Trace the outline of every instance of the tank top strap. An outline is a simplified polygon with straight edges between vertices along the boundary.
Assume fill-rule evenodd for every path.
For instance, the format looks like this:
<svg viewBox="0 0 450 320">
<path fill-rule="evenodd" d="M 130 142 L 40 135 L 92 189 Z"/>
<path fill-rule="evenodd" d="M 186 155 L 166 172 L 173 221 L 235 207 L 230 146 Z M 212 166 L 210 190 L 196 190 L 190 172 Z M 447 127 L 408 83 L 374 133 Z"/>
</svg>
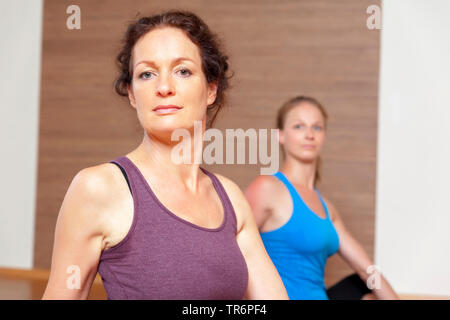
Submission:
<svg viewBox="0 0 450 320">
<path fill-rule="evenodd" d="M 140 198 L 146 193 L 146 182 L 142 175 L 132 161 L 128 157 L 124 156 L 121 156 L 109 162 L 112 163 L 118 164 L 122 171 L 124 171 L 128 180 L 128 184 L 131 190 L 132 197 L 135 203 L 141 203 L 143 199 Z"/>
<path fill-rule="evenodd" d="M 205 174 L 209 176 L 220 199 L 223 205 L 224 209 L 224 216 L 225 222 L 230 221 L 233 227 L 235 234 L 237 233 L 237 221 L 236 214 L 234 210 L 233 206 L 225 190 L 225 189 L 220 181 L 213 173 L 202 167 L 200 168 Z"/>
<path fill-rule="evenodd" d="M 117 164 L 124 175 L 124 177 L 127 181 L 130 190 L 133 195 L 136 194 L 135 189 L 136 191 L 135 179 L 133 179 L 134 174 L 132 171 L 133 168 L 130 165 L 126 160 L 124 156 L 122 156 L 117 158 L 110 161 L 108 162 Z"/>
<path fill-rule="evenodd" d="M 274 174 L 273 175 L 280 179 L 285 185 L 288 189 L 291 196 L 294 201 L 294 205 L 297 203 L 303 203 L 303 200 L 302 200 L 294 186 L 293 186 L 284 174 L 280 171 L 279 171 Z"/>
<path fill-rule="evenodd" d="M 298 192 L 292 184 L 287 178 L 281 171 L 279 171 L 274 174 L 273 175 L 278 177 L 286 186 L 288 189 L 290 193 L 292 198 L 296 200 L 295 202 L 294 200 L 294 205 L 299 204 L 303 207 L 309 210 L 308 206 L 305 203 L 301 197 Z M 326 219 L 329 219 L 329 214 L 327 206 L 320 193 L 315 187 L 314 189 L 320 200 L 325 211 L 326 215 Z"/>
<path fill-rule="evenodd" d="M 329 219 L 329 213 L 328 208 L 325 201 L 323 199 L 319 191 L 315 188 L 316 193 L 317 193 L 322 204 L 325 210 L 326 214 L 326 218 Z"/>
</svg>

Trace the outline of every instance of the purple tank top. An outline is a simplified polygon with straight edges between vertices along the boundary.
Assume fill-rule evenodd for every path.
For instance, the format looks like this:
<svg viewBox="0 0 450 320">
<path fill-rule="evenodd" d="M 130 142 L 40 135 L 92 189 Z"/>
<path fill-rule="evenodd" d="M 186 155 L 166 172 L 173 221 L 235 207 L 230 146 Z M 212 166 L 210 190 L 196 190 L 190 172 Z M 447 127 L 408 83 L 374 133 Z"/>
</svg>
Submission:
<svg viewBox="0 0 450 320">
<path fill-rule="evenodd" d="M 160 202 L 135 164 L 127 156 L 122 156 L 110 162 L 119 165 L 125 171 L 130 187 L 134 203 L 134 214 L 131 227 L 124 239 L 116 245 L 102 252 L 98 267 L 107 295 L 108 299 L 117 299 L 206 300 L 233 300 L 242 299 L 246 291 L 248 282 L 248 272 L 245 260 L 236 241 L 237 226 L 235 213 L 229 198 L 217 177 L 206 169 L 199 167 L 211 180 L 224 208 L 224 218 L 222 224 L 215 229 L 201 227 L 179 217 L 173 213 Z"/>
</svg>

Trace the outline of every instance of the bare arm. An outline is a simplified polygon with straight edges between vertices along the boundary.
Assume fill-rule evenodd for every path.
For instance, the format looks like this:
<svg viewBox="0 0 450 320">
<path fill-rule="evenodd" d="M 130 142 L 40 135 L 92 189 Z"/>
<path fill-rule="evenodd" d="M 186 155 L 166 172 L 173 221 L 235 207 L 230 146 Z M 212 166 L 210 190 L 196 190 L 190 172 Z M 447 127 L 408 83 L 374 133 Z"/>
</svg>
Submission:
<svg viewBox="0 0 450 320">
<path fill-rule="evenodd" d="M 50 276 L 42 299 L 87 299 L 91 287 L 96 275 L 104 236 L 101 215 L 101 210 L 106 204 L 105 197 L 101 195 L 105 193 L 107 184 L 94 168 L 86 168 L 77 173 L 70 185 L 61 206 L 56 225 Z"/>
<path fill-rule="evenodd" d="M 247 188 L 245 192 L 245 196 L 250 206 L 257 226 L 260 231 L 262 227 L 270 217 L 273 212 L 269 209 L 271 205 L 268 205 L 267 200 L 273 198 L 273 193 L 272 182 L 270 181 L 271 177 L 262 175 L 256 178 Z"/>
<path fill-rule="evenodd" d="M 251 208 L 239 187 L 232 181 L 218 174 L 216 174 L 220 179 L 225 188 L 235 210 L 237 218 L 241 221 L 241 225 L 238 224 L 237 238 L 237 242 L 244 257 L 248 268 L 249 276 L 249 281 L 247 290 L 244 298 L 250 300 L 268 300 L 289 299 L 283 283 L 276 269 L 266 251 L 259 233 Z"/>
<path fill-rule="evenodd" d="M 378 299 L 386 299 L 390 300 L 399 299 L 399 298 L 383 275 L 375 269 L 369 273 L 367 271 L 368 267 L 374 265 L 362 246 L 358 242 L 349 232 L 346 228 L 337 210 L 328 200 L 324 198 L 330 213 L 330 217 L 337 232 L 339 237 L 339 247 L 338 254 L 352 267 L 362 280 L 366 283 L 369 277 L 375 277 L 379 276 L 380 289 L 375 288 L 371 290 Z"/>
</svg>

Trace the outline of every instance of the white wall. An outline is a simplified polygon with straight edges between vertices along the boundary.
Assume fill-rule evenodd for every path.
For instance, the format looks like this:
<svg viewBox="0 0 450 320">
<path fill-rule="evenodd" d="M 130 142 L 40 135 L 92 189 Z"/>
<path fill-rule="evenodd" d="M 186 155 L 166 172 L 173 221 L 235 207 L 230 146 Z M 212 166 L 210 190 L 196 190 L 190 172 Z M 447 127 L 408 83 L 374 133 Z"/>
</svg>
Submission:
<svg viewBox="0 0 450 320">
<path fill-rule="evenodd" d="M 0 37 L 1 41 L 0 60 L 0 167 L 0 267 L 23 268 L 31 268 L 33 264 L 35 208 L 37 168 L 39 113 L 39 92 L 41 53 L 41 30 L 43 5 L 41 0 L 0 1 Z"/>
<path fill-rule="evenodd" d="M 376 227 L 375 261 L 396 290 L 401 293 L 450 296 L 450 95 L 450 0 L 389 0 L 383 2 L 382 13 L 380 86 L 377 176 Z"/>
</svg>

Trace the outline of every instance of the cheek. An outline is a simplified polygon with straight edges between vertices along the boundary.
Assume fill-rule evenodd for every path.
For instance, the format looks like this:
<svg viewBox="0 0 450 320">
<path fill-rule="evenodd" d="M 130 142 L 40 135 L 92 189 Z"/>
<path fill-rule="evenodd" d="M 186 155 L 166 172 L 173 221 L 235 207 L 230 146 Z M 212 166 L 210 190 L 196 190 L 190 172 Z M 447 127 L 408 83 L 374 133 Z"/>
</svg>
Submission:
<svg viewBox="0 0 450 320">
<path fill-rule="evenodd" d="M 200 101 L 205 104 L 207 103 L 207 88 L 203 82 L 198 79 L 194 85 L 190 87 L 190 91 L 192 92 L 192 96 L 195 96 L 198 101 Z"/>
<path fill-rule="evenodd" d="M 302 139 L 302 135 L 298 132 L 294 131 L 287 132 L 289 133 L 285 135 L 285 144 L 288 146 L 295 146 L 301 143 Z"/>
<path fill-rule="evenodd" d="M 182 87 L 177 91 L 178 98 L 181 104 L 183 104 L 190 109 L 193 113 L 205 113 L 207 105 L 207 93 L 206 88 L 201 85 L 197 84 L 195 86 L 191 85 Z"/>
<path fill-rule="evenodd" d="M 293 131 L 291 135 L 291 141 L 296 142 L 301 142 L 304 138 L 304 133 L 300 130 L 296 130 L 298 131 Z"/>
<path fill-rule="evenodd" d="M 151 104 L 151 101 L 154 96 L 154 88 L 149 84 L 151 83 L 142 83 L 142 82 L 134 86 L 134 94 L 136 101 L 138 107 L 144 107 L 149 104 Z"/>
<path fill-rule="evenodd" d="M 316 139 L 319 146 L 321 148 L 325 140 L 325 134 L 323 133 L 319 133 L 321 134 L 318 134 Z"/>
</svg>

